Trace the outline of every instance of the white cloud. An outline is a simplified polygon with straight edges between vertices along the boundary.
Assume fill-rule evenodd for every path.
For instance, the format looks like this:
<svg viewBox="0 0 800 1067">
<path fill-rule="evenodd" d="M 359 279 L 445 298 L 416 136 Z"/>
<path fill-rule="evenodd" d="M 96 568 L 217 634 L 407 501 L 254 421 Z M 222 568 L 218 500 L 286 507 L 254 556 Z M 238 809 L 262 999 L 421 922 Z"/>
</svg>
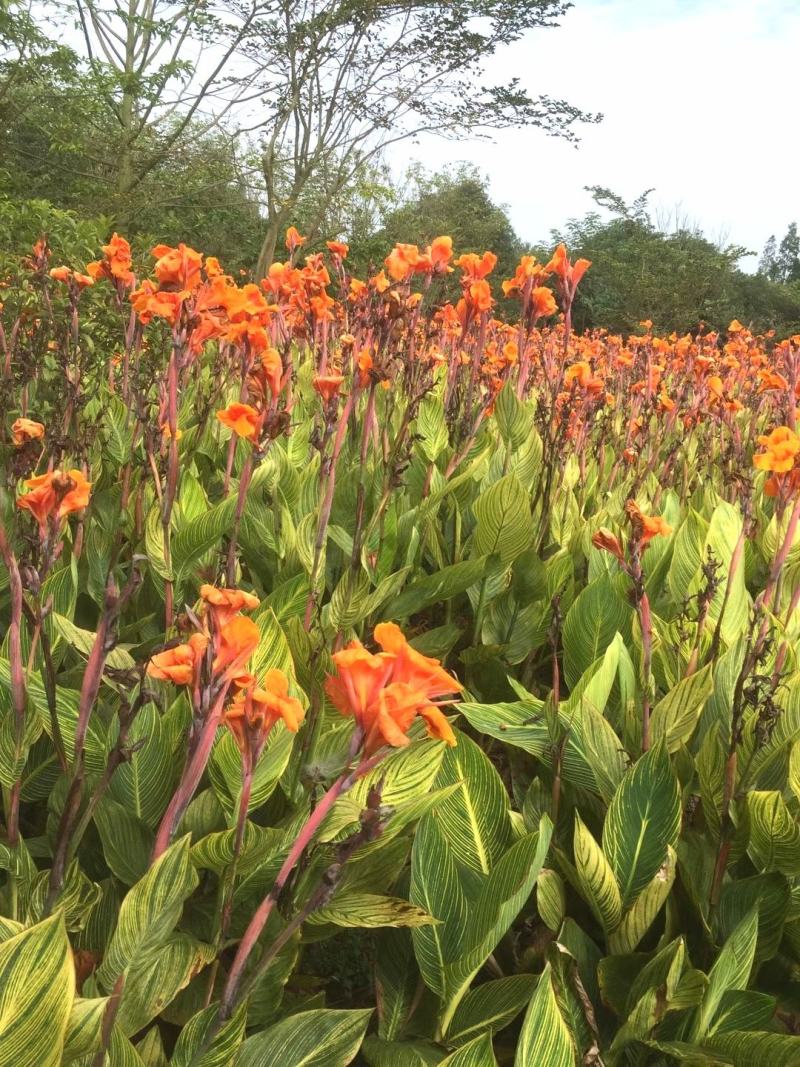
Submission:
<svg viewBox="0 0 800 1067">
<path fill-rule="evenodd" d="M 430 167 L 460 160 L 473 161 L 489 176 L 493 197 L 509 206 L 515 227 L 526 239 L 537 239 L 593 206 L 584 185 L 606 185 L 630 200 L 649 187 L 656 187 L 650 204 L 666 213 L 677 209 L 713 238 L 723 237 L 759 252 L 770 233 L 783 234 L 789 221 L 800 217 L 797 172 L 800 156 L 796 136 L 798 58 L 800 54 L 800 5 L 794 0 L 578 0 L 559 29 L 535 32 L 494 59 L 488 74 L 495 80 L 517 75 L 529 91 L 564 98 L 586 110 L 604 112 L 602 124 L 583 128 L 577 149 L 533 130 L 500 132 L 492 142 L 424 140 L 410 152 Z"/>
</svg>

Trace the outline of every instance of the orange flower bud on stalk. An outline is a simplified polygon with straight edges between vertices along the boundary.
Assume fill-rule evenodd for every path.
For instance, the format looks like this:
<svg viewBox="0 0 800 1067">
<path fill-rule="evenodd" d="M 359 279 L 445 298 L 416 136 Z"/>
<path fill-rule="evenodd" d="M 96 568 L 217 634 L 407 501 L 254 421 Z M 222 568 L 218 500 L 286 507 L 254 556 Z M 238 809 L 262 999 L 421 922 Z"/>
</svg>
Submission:
<svg viewBox="0 0 800 1067">
<path fill-rule="evenodd" d="M 44 425 L 33 420 L 23 417 L 19 417 L 11 426 L 12 443 L 18 448 L 30 441 L 35 440 L 42 439 L 44 435 L 45 429 Z"/>
</svg>

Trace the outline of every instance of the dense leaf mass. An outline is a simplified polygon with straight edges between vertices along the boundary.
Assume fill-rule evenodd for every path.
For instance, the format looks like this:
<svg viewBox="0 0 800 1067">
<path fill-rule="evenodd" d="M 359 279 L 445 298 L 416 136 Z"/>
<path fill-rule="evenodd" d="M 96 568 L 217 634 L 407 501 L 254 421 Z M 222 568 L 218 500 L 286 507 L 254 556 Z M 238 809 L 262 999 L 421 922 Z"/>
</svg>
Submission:
<svg viewBox="0 0 800 1067">
<path fill-rule="evenodd" d="M 724 328 L 656 329 L 648 317 L 624 333 L 580 328 L 580 294 L 600 300 L 591 262 L 559 245 L 550 257 L 509 260 L 433 231 L 382 249 L 381 264 L 355 266 L 342 240 L 309 251 L 308 235 L 289 227 L 283 256 L 257 284 L 226 273 L 226 263 L 183 244 L 158 244 L 143 258 L 117 232 L 100 247 L 94 229 L 62 214 L 56 234 L 5 258 L 0 330 L 0 785 L 0 1067 L 191 1067 L 450 1065 L 798 1064 L 800 697 L 798 606 L 800 602 L 800 335 L 759 334 L 735 318 Z M 558 13 L 561 4 L 517 5 L 536 19 Z M 35 228 L 49 209 L 29 203 L 22 227 Z M 452 188 L 426 193 L 434 209 L 447 209 Z M 483 3 L 486 19 L 502 22 L 507 4 Z"/>
</svg>

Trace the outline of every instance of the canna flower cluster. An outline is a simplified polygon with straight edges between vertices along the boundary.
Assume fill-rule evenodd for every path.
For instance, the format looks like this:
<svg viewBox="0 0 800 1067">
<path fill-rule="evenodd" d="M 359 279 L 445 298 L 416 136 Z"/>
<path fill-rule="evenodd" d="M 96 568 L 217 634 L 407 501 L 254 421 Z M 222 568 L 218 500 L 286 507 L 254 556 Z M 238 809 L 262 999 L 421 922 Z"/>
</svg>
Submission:
<svg viewBox="0 0 800 1067">
<path fill-rule="evenodd" d="M 74 469 L 63 471 L 58 469 L 26 480 L 23 485 L 29 491 L 16 499 L 18 508 L 29 511 L 36 520 L 43 538 L 53 526 L 58 530 L 68 515 L 83 509 L 88 505 L 91 492 L 91 485 L 80 470 Z M 18 432 L 24 434 L 30 431 L 23 426 Z M 42 436 L 37 430 L 33 430 L 33 437 Z M 38 423 L 33 423 L 32 427 L 39 427 Z"/>
<path fill-rule="evenodd" d="M 771 472 L 763 490 L 766 495 L 786 499 L 796 493 L 800 488 L 800 469 L 796 465 L 797 456 L 800 455 L 800 436 L 788 426 L 779 426 L 769 434 L 759 436 L 758 441 L 765 451 L 754 454 L 753 463 L 758 470 Z"/>
<path fill-rule="evenodd" d="M 463 687 L 445 670 L 437 659 L 422 655 L 409 644 L 399 627 L 393 623 L 382 623 L 375 627 L 374 640 L 382 651 L 372 654 L 357 639 L 332 656 L 337 672 L 326 680 L 325 689 L 330 700 L 341 714 L 353 717 L 364 736 L 364 752 L 369 755 L 385 745 L 401 747 L 409 744 L 408 731 L 417 717 L 423 718 L 429 735 L 453 747 L 456 742 L 455 735 L 441 708 L 442 698 L 456 694 Z"/>
</svg>

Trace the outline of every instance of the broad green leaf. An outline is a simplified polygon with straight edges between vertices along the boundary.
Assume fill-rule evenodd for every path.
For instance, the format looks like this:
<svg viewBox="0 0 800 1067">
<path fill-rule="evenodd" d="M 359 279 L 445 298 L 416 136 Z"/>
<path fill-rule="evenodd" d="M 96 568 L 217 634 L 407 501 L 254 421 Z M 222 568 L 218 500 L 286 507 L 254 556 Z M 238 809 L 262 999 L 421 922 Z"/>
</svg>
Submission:
<svg viewBox="0 0 800 1067">
<path fill-rule="evenodd" d="M 435 924 L 437 920 L 425 910 L 400 898 L 367 893 L 350 892 L 337 894 L 332 903 L 313 913 L 309 920 L 310 924 L 329 923 L 342 927 L 374 928 L 385 927 L 417 927 Z"/>
<path fill-rule="evenodd" d="M 479 556 L 497 555 L 505 563 L 510 563 L 530 546 L 533 535 L 533 524 L 530 511 L 530 500 L 515 474 L 508 474 L 485 490 L 472 507 L 476 520 L 476 528 L 473 539 L 473 552 Z"/>
<path fill-rule="evenodd" d="M 497 771 L 482 749 L 467 734 L 457 731 L 457 745 L 446 748 L 436 782 L 437 787 L 443 788 L 460 783 L 459 789 L 442 799 L 435 812 L 457 861 L 480 873 L 487 874 L 510 842 L 511 830 L 508 795 Z"/>
<path fill-rule="evenodd" d="M 674 850 L 668 846 L 667 859 L 651 881 L 641 892 L 625 914 L 617 927 L 610 935 L 608 944 L 611 952 L 622 955 L 633 952 L 647 932 L 666 901 L 674 883 L 676 872 L 676 856 Z"/>
<path fill-rule="evenodd" d="M 152 829 L 156 828 L 170 798 L 174 784 L 175 769 L 169 745 L 162 726 L 160 716 L 153 704 L 146 704 L 137 715 L 128 738 L 129 746 L 140 745 L 131 757 L 119 766 L 112 777 L 109 792 L 116 801 Z"/>
<path fill-rule="evenodd" d="M 703 1000 L 698 1010 L 692 1032 L 695 1038 L 701 1037 L 708 1032 L 715 1018 L 724 995 L 731 990 L 741 990 L 747 987 L 754 960 L 758 928 L 758 908 L 753 908 L 732 933 L 721 950 L 709 974 L 709 983 Z"/>
<path fill-rule="evenodd" d="M 497 1061 L 494 1053 L 490 1033 L 475 1038 L 452 1053 L 440 1062 L 439 1067 L 497 1067 Z"/>
<path fill-rule="evenodd" d="M 79 1057 L 89 1055 L 96 1051 L 100 1043 L 103 1018 L 108 1004 L 108 997 L 84 998 L 76 996 L 72 1004 L 65 1038 L 62 1062 L 66 1065 Z"/>
<path fill-rule="evenodd" d="M 448 1030 L 448 1042 L 454 1044 L 469 1041 L 488 1031 L 495 1033 L 509 1025 L 529 1002 L 537 980 L 535 976 L 528 974 L 519 974 L 482 983 L 467 993 L 456 1010 Z"/>
<path fill-rule="evenodd" d="M 736 1067 L 796 1067 L 800 1060 L 800 1037 L 786 1034 L 742 1031 L 731 1031 L 721 1034 L 715 1034 L 703 1042 L 703 1046 L 723 1056 Z"/>
<path fill-rule="evenodd" d="M 212 946 L 206 945 L 183 933 L 175 933 L 170 936 L 157 952 L 146 957 L 141 963 L 131 967 L 127 975 L 116 1022 L 126 1036 L 131 1037 L 140 1031 L 166 1007 L 189 982 L 198 971 L 214 959 L 214 950 Z"/>
<path fill-rule="evenodd" d="M 683 679 L 675 686 L 653 707 L 651 717 L 651 739 L 654 744 L 663 738 L 669 752 L 675 752 L 682 744 L 688 744 L 706 701 L 711 695 L 714 689 L 711 664 L 708 664 L 692 675 Z"/>
<path fill-rule="evenodd" d="M 351 1064 L 359 1049 L 372 1013 L 372 1009 L 354 1010 L 319 1009 L 299 1013 L 283 1020 L 265 1031 L 248 1038 L 244 1043 L 235 1061 L 235 1067 L 263 1067 L 268 1064 L 278 1064 L 282 1067 L 346 1067 Z"/>
<path fill-rule="evenodd" d="M 454 855 L 442 824 L 431 814 L 424 817 L 418 826 L 413 845 L 410 901 L 441 921 L 437 925 L 412 930 L 414 950 L 423 979 L 429 988 L 440 994 L 444 992 L 447 965 L 457 958 L 467 920 L 467 904 L 460 885 Z"/>
<path fill-rule="evenodd" d="M 631 609 L 617 591 L 609 576 L 601 576 L 583 589 L 568 610 L 563 626 L 564 670 L 567 684 L 573 688 L 583 673 L 604 654 L 618 632 L 626 637 L 631 631 Z"/>
<path fill-rule="evenodd" d="M 576 870 L 581 888 L 589 904 L 607 933 L 615 929 L 620 921 L 622 913 L 622 901 L 616 877 L 602 850 L 582 820 L 576 812 L 574 835 L 574 853 Z"/>
<path fill-rule="evenodd" d="M 676 846 L 681 824 L 680 792 L 663 743 L 652 748 L 628 771 L 613 798 L 603 827 L 602 848 L 619 883 L 623 908 L 627 908 L 661 868 L 667 856 L 667 848 Z"/>
<path fill-rule="evenodd" d="M 548 853 L 552 832 L 550 820 L 546 816 L 541 819 L 539 833 L 527 835 L 515 843 L 494 866 L 482 886 L 471 912 L 464 945 L 457 960 L 445 967 L 445 998 L 448 1002 L 441 1024 L 445 1033 L 473 978 L 508 930 L 532 891 Z"/>
<path fill-rule="evenodd" d="M 765 872 L 777 870 L 788 876 L 800 876 L 800 828 L 788 809 L 780 793 L 776 791 L 750 791 L 746 798 L 750 824 L 748 851 L 757 868 Z"/>
<path fill-rule="evenodd" d="M 136 964 L 140 964 L 150 953 L 160 951 L 176 925 L 182 910 L 184 901 L 196 887 L 198 878 L 189 858 L 189 836 L 176 842 L 162 854 L 140 881 L 126 894 L 120 909 L 117 924 L 97 976 L 100 986 L 110 992 L 118 977 Z"/>
<path fill-rule="evenodd" d="M 416 962 L 411 935 L 408 930 L 387 928 L 377 932 L 375 939 L 375 996 L 378 1013 L 378 1033 L 381 1039 L 390 1041 L 400 1036 L 414 1004 L 420 978 L 420 973 Z"/>
<path fill-rule="evenodd" d="M 0 1067 L 57 1067 L 60 1061 L 72 1009 L 75 988 L 75 970 L 63 920 L 59 913 L 0 943 Z"/>
<path fill-rule="evenodd" d="M 520 1034 L 514 1063 L 516 1067 L 532 1067 L 539 1064 L 549 1067 L 575 1067 L 577 1052 L 554 991 L 551 969 L 549 964 L 539 978 L 527 1011 Z"/>
<path fill-rule="evenodd" d="M 217 1028 L 218 1004 L 213 1003 L 193 1016 L 182 1029 L 170 1061 L 170 1067 L 228 1067 L 234 1061 L 233 1057 L 242 1047 L 246 1018 L 246 1005 L 242 1004 L 221 1027 Z"/>
<path fill-rule="evenodd" d="M 483 556 L 476 559 L 468 560 L 450 565 L 432 574 L 416 579 L 391 602 L 392 618 L 402 619 L 422 611 L 427 607 L 447 601 L 463 593 L 482 579 L 490 575 L 495 569 L 488 556 Z"/>
</svg>

